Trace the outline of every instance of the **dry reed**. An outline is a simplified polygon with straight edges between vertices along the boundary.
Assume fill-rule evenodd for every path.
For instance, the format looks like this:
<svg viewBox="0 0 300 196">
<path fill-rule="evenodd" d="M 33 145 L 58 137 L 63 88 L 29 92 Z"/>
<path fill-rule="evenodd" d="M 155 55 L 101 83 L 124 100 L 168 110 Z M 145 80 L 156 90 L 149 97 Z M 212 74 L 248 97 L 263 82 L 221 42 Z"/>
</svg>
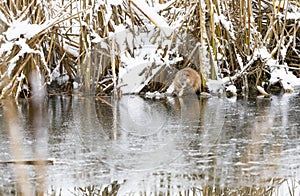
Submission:
<svg viewBox="0 0 300 196">
<path fill-rule="evenodd" d="M 51 85 L 51 80 L 55 74 L 68 76 L 70 82 L 78 78 L 84 90 L 90 94 L 95 90 L 105 94 L 110 94 L 115 91 L 118 84 L 113 82 L 117 79 L 112 77 L 112 70 L 118 78 L 118 68 L 120 64 L 120 48 L 116 48 L 115 54 L 111 54 L 110 47 L 105 49 L 96 65 L 92 53 L 96 51 L 97 55 L 100 49 L 92 40 L 98 37 L 111 46 L 110 33 L 114 32 L 119 24 L 130 30 L 134 27 L 142 28 L 149 24 L 156 25 L 155 20 L 131 1 L 125 1 L 119 5 L 107 3 L 99 4 L 95 1 L 78 1 L 74 2 L 56 1 L 42 1 L 11 0 L 0 2 L 0 8 L 2 15 L 0 19 L 0 30 L 2 34 L 12 27 L 14 21 L 26 22 L 30 25 L 45 25 L 41 30 L 32 37 L 27 37 L 21 34 L 13 40 L 9 40 L 7 36 L 1 36 L 0 42 L 2 46 L 9 43 L 13 44 L 10 50 L 0 49 L 1 77 L 0 89 L 2 98 L 6 95 L 12 95 L 17 98 L 28 83 L 28 75 L 31 70 L 41 70 L 45 77 L 47 83 Z M 259 85 L 268 79 L 269 71 L 264 58 L 256 55 L 256 51 L 262 48 L 266 48 L 271 57 L 280 65 L 287 63 L 287 69 L 294 70 L 295 75 L 299 74 L 299 24 L 299 17 L 291 18 L 300 8 L 300 1 L 287 1 L 249 0 L 245 1 L 211 0 L 198 1 L 194 0 L 184 1 L 176 0 L 158 12 L 165 18 L 168 24 L 178 27 L 177 34 L 187 37 L 185 45 L 187 52 L 179 51 L 186 60 L 182 64 L 195 68 L 207 79 L 214 79 L 231 76 L 238 87 Z M 25 42 L 32 51 L 23 53 L 20 45 L 20 40 Z M 186 56 L 197 47 L 197 50 L 189 60 Z M 134 50 L 128 49 L 131 55 L 136 55 Z M 169 3 L 169 1 L 159 1 L 159 3 Z M 171 48 L 164 48 L 164 50 L 171 50 Z M 198 48 L 197 42 L 201 45 Z M 170 37 L 170 42 L 174 38 Z M 192 37 L 192 41 L 188 40 Z"/>
</svg>

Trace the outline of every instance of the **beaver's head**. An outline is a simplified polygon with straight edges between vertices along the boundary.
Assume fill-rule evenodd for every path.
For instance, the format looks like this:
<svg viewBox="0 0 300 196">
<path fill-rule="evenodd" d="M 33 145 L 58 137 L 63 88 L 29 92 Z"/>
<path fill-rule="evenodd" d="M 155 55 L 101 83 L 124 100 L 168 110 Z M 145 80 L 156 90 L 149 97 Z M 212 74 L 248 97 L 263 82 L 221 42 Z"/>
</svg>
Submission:
<svg viewBox="0 0 300 196">
<path fill-rule="evenodd" d="M 177 72 L 177 73 L 174 80 L 175 93 L 179 96 L 191 94 L 198 92 L 199 88 L 200 88 L 201 82 L 199 74 L 194 70 L 190 68 L 185 68 L 181 70 Z"/>
<path fill-rule="evenodd" d="M 184 71 L 182 72 L 181 72 L 178 78 L 179 85 L 183 88 L 185 89 L 189 89 L 192 88 L 191 84 L 190 73 L 188 71 Z"/>
</svg>

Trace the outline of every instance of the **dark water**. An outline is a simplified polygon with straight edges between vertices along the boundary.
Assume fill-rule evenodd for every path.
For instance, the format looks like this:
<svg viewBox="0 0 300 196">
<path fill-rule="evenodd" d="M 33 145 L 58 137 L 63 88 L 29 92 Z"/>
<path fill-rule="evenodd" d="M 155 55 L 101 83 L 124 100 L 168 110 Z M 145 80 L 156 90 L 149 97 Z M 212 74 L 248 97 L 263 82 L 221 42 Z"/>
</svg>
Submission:
<svg viewBox="0 0 300 196">
<path fill-rule="evenodd" d="M 17 108 L 17 114 L 15 123 L 19 125 L 20 137 L 19 144 L 22 149 L 24 159 L 28 160 L 43 159 L 55 159 L 54 165 L 46 164 L 42 173 L 36 165 L 25 164 L 21 166 L 28 174 L 27 179 L 32 186 L 33 191 L 38 189 L 39 179 L 44 179 L 44 192 L 50 195 L 81 195 L 95 193 L 117 193 L 123 195 L 145 194 L 198 195 L 207 189 L 233 193 L 243 190 L 248 191 L 247 187 L 256 187 L 252 191 L 262 189 L 270 193 L 282 195 L 294 193 L 299 195 L 300 165 L 300 97 L 295 94 L 285 94 L 280 96 L 273 96 L 271 100 L 266 99 L 244 100 L 229 100 L 225 98 L 214 97 L 207 99 L 188 97 L 182 99 L 170 98 L 160 100 L 144 99 L 138 96 L 125 96 L 118 100 L 113 100 L 109 98 L 97 99 L 75 96 L 65 96 L 49 97 L 39 110 L 26 101 L 21 101 Z M 11 151 L 13 138 L 7 132 L 8 126 L 5 120 L 4 108 L 0 107 L 0 175 L 0 195 L 13 195 L 17 188 L 15 170 L 15 164 L 4 164 L 3 162 L 17 159 Z"/>
</svg>

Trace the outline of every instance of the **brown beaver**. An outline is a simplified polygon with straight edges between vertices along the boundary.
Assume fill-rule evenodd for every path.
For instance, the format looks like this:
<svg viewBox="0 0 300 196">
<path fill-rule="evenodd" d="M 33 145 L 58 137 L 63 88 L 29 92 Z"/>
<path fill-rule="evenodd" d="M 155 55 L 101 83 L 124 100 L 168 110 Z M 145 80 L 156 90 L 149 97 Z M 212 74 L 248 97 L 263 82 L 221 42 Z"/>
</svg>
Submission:
<svg viewBox="0 0 300 196">
<path fill-rule="evenodd" d="M 174 79 L 174 91 L 177 96 L 189 95 L 194 94 L 201 92 L 201 78 L 199 74 L 194 70 L 190 68 L 184 68 L 177 72 L 177 73 Z"/>
</svg>

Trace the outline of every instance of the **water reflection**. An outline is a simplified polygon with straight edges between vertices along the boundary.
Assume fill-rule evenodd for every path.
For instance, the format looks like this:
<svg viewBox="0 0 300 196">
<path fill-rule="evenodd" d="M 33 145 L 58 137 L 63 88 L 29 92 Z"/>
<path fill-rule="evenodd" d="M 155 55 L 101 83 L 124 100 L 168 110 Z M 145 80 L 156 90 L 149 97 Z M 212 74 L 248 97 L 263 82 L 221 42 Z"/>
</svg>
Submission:
<svg viewBox="0 0 300 196">
<path fill-rule="evenodd" d="M 31 153 L 33 148 L 38 149 L 38 155 L 44 159 L 55 158 L 55 165 L 46 165 L 46 184 L 49 190 L 62 192 L 66 195 L 82 191 L 97 190 L 108 194 L 116 191 L 121 195 L 132 193 L 157 193 L 182 194 L 193 193 L 198 194 L 215 190 L 224 193 L 228 190 L 263 191 L 274 191 L 269 187 L 280 185 L 286 187 L 275 191 L 287 191 L 287 186 L 292 183 L 284 179 L 294 180 L 296 193 L 299 193 L 300 152 L 299 139 L 300 126 L 299 115 L 300 108 L 299 99 L 296 95 L 283 95 L 267 100 L 238 100 L 233 102 L 223 98 L 214 97 L 207 99 L 200 99 L 196 97 L 170 98 L 159 100 L 145 99 L 138 96 L 125 96 L 118 100 L 113 100 L 109 97 L 96 99 L 76 96 L 65 96 L 49 97 L 44 107 L 33 112 L 31 103 L 21 102 L 18 108 L 18 113 L 23 136 L 22 143 L 25 154 L 25 159 L 36 159 L 37 153 Z M 14 190 L 16 180 L 12 168 L 12 164 L 0 164 L 0 191 L 8 195 Z M 4 162 L 16 158 L 7 150 L 9 146 L 7 128 L 3 123 L 5 114 L 0 107 L 0 161 Z M 41 177 L 33 173 L 33 168 L 29 165 L 22 166 L 29 171 L 31 181 Z M 38 126 L 33 123 L 35 118 L 40 120 Z"/>
<path fill-rule="evenodd" d="M 106 163 L 120 170 L 148 170 L 165 166 L 174 161 L 182 155 L 182 151 L 190 141 L 186 137 L 185 132 L 190 131 L 197 128 L 199 120 L 199 110 L 189 111 L 188 115 L 181 115 L 181 112 L 185 112 L 185 109 L 176 108 L 175 99 L 169 100 L 174 103 L 169 102 L 149 99 L 145 100 L 143 98 L 135 96 L 129 96 L 121 98 L 118 102 L 114 102 L 110 105 L 97 102 L 96 107 L 98 118 L 102 125 L 103 131 L 111 141 L 105 146 L 106 150 L 106 154 L 101 154 Z M 103 110 L 113 115 L 110 119 L 103 115 Z M 103 152 L 103 146 L 99 146 L 98 152 Z M 194 101 L 199 105 L 198 99 L 193 98 Z M 196 122 L 194 128 L 191 124 Z"/>
</svg>

